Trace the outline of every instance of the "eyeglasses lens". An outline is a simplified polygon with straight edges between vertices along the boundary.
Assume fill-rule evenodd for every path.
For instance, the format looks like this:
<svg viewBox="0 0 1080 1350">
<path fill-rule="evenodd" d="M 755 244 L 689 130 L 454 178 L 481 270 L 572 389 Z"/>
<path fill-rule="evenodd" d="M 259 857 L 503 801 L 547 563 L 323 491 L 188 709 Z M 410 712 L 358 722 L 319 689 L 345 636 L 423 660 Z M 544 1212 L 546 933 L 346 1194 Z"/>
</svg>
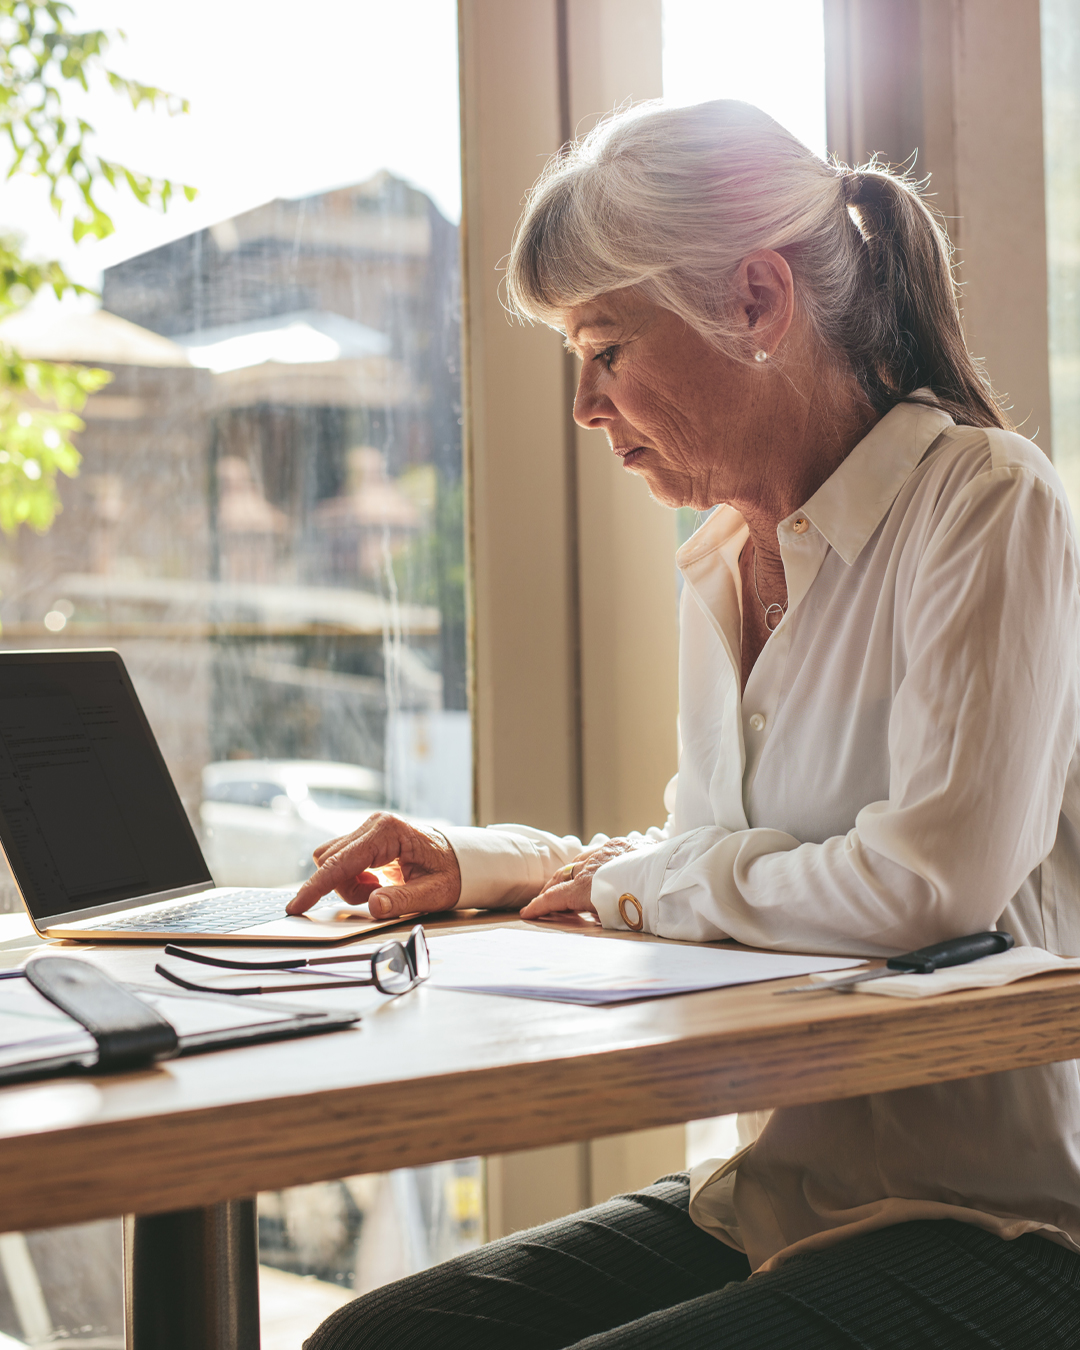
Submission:
<svg viewBox="0 0 1080 1350">
<path fill-rule="evenodd" d="M 405 950 L 399 942 L 385 944 L 375 955 L 373 965 L 373 973 L 379 987 L 387 993 L 400 993 L 409 989 L 415 981 Z"/>
</svg>

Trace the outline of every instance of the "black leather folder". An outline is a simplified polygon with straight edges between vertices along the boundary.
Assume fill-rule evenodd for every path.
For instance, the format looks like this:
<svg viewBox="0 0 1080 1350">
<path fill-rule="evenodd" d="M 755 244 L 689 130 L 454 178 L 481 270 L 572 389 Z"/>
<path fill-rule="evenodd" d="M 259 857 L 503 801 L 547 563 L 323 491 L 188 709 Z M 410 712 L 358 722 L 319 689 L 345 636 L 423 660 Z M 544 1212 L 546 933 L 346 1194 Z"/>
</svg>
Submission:
<svg viewBox="0 0 1080 1350">
<path fill-rule="evenodd" d="M 0 1083 L 43 1076 L 65 1070 L 100 1072 L 140 1068 L 176 1056 L 340 1029 L 357 1023 L 360 1013 L 318 1010 L 268 1000 L 169 992 L 122 984 L 90 962 L 58 954 L 33 957 L 24 967 L 0 975 Z"/>
</svg>

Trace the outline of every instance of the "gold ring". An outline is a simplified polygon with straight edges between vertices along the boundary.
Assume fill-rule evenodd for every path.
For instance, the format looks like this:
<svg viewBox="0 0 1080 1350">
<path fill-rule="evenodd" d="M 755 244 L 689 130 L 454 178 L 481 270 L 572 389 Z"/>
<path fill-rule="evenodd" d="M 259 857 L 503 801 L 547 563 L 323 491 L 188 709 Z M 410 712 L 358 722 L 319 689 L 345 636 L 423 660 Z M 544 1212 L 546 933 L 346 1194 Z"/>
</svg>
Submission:
<svg viewBox="0 0 1080 1350">
<path fill-rule="evenodd" d="M 643 909 L 641 904 L 636 897 L 628 893 L 623 893 L 618 902 L 618 910 L 624 922 L 631 931 L 639 932 L 643 930 L 644 922 Z M 633 907 L 636 912 L 636 919 L 631 919 L 627 912 L 628 905 Z"/>
<path fill-rule="evenodd" d="M 560 882 L 567 882 L 574 879 L 574 874 L 573 872 L 574 862 L 565 865 L 560 871 L 559 876 Z"/>
</svg>

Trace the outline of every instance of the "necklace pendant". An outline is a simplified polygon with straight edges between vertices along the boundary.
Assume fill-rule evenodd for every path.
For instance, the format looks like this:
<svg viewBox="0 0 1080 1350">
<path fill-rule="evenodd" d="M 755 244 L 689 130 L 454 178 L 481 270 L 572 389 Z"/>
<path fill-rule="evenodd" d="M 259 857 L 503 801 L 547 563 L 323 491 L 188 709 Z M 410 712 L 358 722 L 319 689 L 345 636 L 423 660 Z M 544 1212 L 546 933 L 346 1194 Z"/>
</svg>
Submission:
<svg viewBox="0 0 1080 1350">
<path fill-rule="evenodd" d="M 773 631 L 778 627 L 784 616 L 786 607 L 777 603 L 774 603 L 766 607 L 764 616 L 766 625 L 769 630 Z"/>
</svg>

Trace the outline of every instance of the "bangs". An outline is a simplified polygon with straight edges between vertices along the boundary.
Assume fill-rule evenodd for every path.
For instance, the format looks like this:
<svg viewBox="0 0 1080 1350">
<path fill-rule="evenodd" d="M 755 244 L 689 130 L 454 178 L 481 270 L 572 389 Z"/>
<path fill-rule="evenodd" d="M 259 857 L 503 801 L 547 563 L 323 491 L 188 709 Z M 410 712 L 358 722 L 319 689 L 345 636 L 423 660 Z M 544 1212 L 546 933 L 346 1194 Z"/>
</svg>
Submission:
<svg viewBox="0 0 1080 1350">
<path fill-rule="evenodd" d="M 558 328 L 561 315 L 568 309 L 595 299 L 602 294 L 648 281 L 651 272 L 627 264 L 628 249 L 619 246 L 627 231 L 604 191 L 603 175 L 592 166 L 574 163 L 563 156 L 550 165 L 529 196 L 524 214 L 516 232 L 506 269 L 506 295 L 510 312 L 520 318 Z"/>
</svg>

